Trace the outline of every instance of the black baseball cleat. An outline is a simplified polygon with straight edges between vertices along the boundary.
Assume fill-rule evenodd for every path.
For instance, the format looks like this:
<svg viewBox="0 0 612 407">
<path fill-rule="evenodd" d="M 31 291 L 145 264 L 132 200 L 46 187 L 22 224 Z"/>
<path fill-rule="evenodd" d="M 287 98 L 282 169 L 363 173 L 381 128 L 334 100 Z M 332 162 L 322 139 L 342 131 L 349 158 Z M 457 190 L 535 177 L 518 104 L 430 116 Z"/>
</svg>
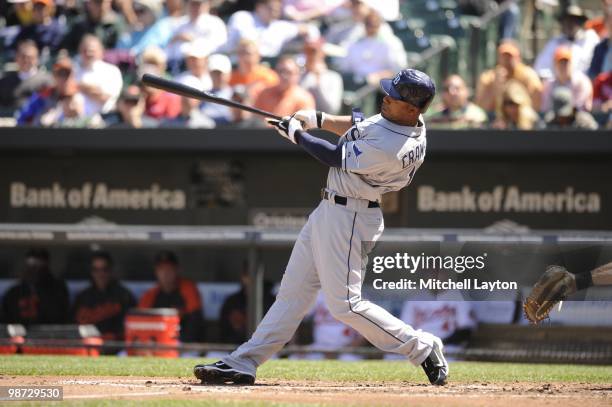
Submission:
<svg viewBox="0 0 612 407">
<path fill-rule="evenodd" d="M 200 380 L 202 384 L 226 384 L 249 385 L 253 385 L 255 381 L 255 377 L 252 375 L 235 369 L 221 361 L 218 361 L 213 364 L 197 365 L 194 368 L 194 376 Z"/>
<path fill-rule="evenodd" d="M 442 352 L 443 345 L 440 339 L 436 338 L 434 341 L 434 345 L 430 354 L 421 365 L 432 385 L 444 385 L 447 383 L 447 379 L 449 375 L 449 366 Z"/>
</svg>

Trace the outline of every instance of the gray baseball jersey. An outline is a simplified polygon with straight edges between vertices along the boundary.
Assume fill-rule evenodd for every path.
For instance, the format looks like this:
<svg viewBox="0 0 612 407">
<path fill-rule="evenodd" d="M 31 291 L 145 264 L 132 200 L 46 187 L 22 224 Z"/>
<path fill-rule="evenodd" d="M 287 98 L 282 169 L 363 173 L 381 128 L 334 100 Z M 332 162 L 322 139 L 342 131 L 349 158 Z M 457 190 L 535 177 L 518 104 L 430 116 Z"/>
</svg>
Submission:
<svg viewBox="0 0 612 407">
<path fill-rule="evenodd" d="M 426 146 L 426 130 L 421 117 L 418 127 L 401 126 L 387 120 L 378 114 L 353 125 L 340 139 L 339 144 L 342 144 L 342 168 L 331 168 L 328 175 L 327 188 L 334 191 L 340 195 L 374 201 L 379 201 L 382 194 L 392 191 L 397 191 L 408 185 L 425 158 Z"/>
<path fill-rule="evenodd" d="M 384 222 L 380 207 L 369 205 L 367 200 L 378 201 L 383 193 L 400 189 L 409 183 L 425 157 L 425 129 L 422 119 L 417 127 L 399 126 L 388 121 L 378 114 L 353 126 L 339 141 L 343 149 L 342 169 L 331 168 L 326 187 L 336 194 L 354 198 L 341 203 L 331 199 L 324 199 L 310 215 L 294 246 L 275 301 L 251 338 L 222 360 L 236 371 L 255 376 L 257 367 L 267 360 L 293 337 L 296 329 L 314 302 L 320 288 L 331 315 L 337 320 L 350 326 L 381 350 L 403 355 L 415 365 L 421 364 L 430 353 L 435 342 L 442 348 L 438 338 L 429 333 L 413 329 L 384 309 L 362 298 L 361 293 L 364 275 L 364 242 L 376 242 L 384 231 Z"/>
</svg>

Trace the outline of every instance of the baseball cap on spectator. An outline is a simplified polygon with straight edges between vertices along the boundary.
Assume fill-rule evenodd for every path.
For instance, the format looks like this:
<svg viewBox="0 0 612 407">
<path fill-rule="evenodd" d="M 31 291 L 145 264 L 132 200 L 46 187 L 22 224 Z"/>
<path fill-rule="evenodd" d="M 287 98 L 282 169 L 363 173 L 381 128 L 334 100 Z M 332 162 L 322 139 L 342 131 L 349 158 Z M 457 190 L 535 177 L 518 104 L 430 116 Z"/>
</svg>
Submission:
<svg viewBox="0 0 612 407">
<path fill-rule="evenodd" d="M 572 58 L 572 52 L 570 48 L 565 46 L 560 46 L 555 50 L 554 57 L 555 62 L 562 60 L 571 60 Z"/>
<path fill-rule="evenodd" d="M 557 87 L 553 90 L 552 97 L 552 109 L 556 117 L 568 117 L 572 115 L 574 111 L 573 100 L 573 95 L 571 89 L 567 87 Z"/>
<path fill-rule="evenodd" d="M 161 14 L 162 8 L 162 3 L 158 0 L 133 0 L 133 6 L 135 10 L 138 10 L 138 8 L 145 8 L 151 11 L 154 15 L 158 16 Z"/>
<path fill-rule="evenodd" d="M 162 263 L 168 263 L 176 265 L 180 264 L 179 263 L 178 258 L 174 252 L 168 250 L 164 250 L 157 253 L 155 257 L 155 261 L 154 261 L 156 265 Z"/>
<path fill-rule="evenodd" d="M 521 56 L 520 55 L 520 51 L 517 45 L 512 41 L 504 41 L 499 45 L 498 49 L 498 53 L 501 54 L 509 54 L 515 57 Z"/>
<path fill-rule="evenodd" d="M 7 0 L 8 3 L 13 4 L 27 3 L 31 0 Z"/>
<path fill-rule="evenodd" d="M 52 6 L 54 5 L 54 1 L 52 0 L 33 0 L 32 3 L 35 4 L 42 4 L 46 6 Z"/>
<path fill-rule="evenodd" d="M 67 76 L 68 75 L 72 72 L 73 68 L 73 66 L 71 60 L 67 57 L 60 57 L 54 64 L 52 68 L 52 72 L 55 74 L 62 74 Z"/>
<path fill-rule="evenodd" d="M 588 17 L 583 9 L 579 6 L 575 4 L 570 4 L 561 12 L 559 17 L 562 18 L 572 18 L 578 20 L 587 21 Z"/>
<path fill-rule="evenodd" d="M 225 55 L 221 54 L 214 54 L 209 57 L 208 62 L 208 69 L 210 72 L 217 71 L 227 74 L 231 73 L 232 69 L 231 62 L 229 58 Z"/>
</svg>

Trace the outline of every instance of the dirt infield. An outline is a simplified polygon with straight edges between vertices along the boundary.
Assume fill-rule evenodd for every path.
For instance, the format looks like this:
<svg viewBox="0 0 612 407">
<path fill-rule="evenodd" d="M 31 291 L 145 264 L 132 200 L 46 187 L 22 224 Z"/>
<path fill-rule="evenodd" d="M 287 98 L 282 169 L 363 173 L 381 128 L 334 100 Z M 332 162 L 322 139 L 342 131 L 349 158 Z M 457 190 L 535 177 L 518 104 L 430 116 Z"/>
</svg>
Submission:
<svg viewBox="0 0 612 407">
<path fill-rule="evenodd" d="M 469 383 L 452 383 L 442 388 L 410 383 L 356 383 L 352 385 L 336 382 L 261 380 L 254 386 L 208 386 L 198 384 L 196 380 L 180 378 L 112 377 L 91 377 L 81 376 L 73 378 L 64 376 L 0 376 L 0 385 L 47 385 L 59 385 L 64 387 L 64 400 L 126 399 L 131 400 L 152 400 L 171 399 L 175 400 L 244 401 L 333 405 L 403 405 L 472 406 L 496 406 L 519 405 L 523 406 L 550 405 L 561 403 L 565 406 L 610 406 L 612 395 L 612 384 L 564 383 L 546 383 L 538 385 L 519 382 L 502 384 L 482 382 Z"/>
</svg>

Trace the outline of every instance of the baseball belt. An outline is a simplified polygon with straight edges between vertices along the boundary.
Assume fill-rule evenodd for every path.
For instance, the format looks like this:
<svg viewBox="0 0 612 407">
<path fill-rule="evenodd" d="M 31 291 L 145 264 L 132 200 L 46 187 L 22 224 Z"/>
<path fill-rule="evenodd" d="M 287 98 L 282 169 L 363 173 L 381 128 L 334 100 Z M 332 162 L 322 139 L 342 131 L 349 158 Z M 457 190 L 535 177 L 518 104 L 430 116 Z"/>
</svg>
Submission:
<svg viewBox="0 0 612 407">
<path fill-rule="evenodd" d="M 333 195 L 333 199 L 335 203 L 342 206 L 346 206 L 348 201 L 347 197 L 342 196 L 335 194 L 337 195 Z M 331 200 L 332 196 L 328 191 L 323 188 L 321 190 L 321 198 L 327 200 Z M 376 208 L 380 207 L 379 203 L 375 201 L 369 201 L 368 199 L 368 208 Z"/>
</svg>

